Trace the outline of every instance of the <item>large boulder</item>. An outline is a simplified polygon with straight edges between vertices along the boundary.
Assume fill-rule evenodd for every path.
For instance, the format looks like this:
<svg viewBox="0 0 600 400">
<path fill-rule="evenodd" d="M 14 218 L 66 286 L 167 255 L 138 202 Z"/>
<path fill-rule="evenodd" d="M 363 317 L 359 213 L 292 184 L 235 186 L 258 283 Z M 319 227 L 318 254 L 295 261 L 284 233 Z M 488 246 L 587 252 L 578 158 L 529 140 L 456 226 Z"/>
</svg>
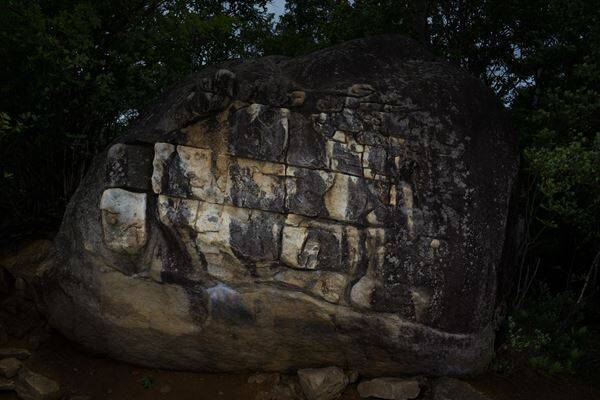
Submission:
<svg viewBox="0 0 600 400">
<path fill-rule="evenodd" d="M 56 244 L 56 262 L 45 296 L 50 322 L 69 338 L 112 357 L 152 367 L 201 370 L 277 370 L 335 365 L 356 369 L 363 375 L 406 373 L 465 374 L 482 370 L 492 355 L 497 273 L 501 262 L 511 187 L 517 168 L 516 140 L 498 100 L 478 80 L 438 59 L 408 39 L 395 35 L 352 41 L 299 58 L 270 57 L 226 63 L 189 76 L 140 117 L 136 125 L 98 157 L 69 204 Z"/>
</svg>

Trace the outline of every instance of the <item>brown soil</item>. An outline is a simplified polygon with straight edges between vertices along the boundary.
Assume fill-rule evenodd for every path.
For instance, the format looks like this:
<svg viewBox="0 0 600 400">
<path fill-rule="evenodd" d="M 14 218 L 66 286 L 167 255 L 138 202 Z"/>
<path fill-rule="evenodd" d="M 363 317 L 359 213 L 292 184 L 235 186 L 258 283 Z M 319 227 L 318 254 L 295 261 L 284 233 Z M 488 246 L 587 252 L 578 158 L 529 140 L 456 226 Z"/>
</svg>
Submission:
<svg viewBox="0 0 600 400">
<path fill-rule="evenodd" d="M 268 382 L 260 384 L 248 383 L 248 378 L 253 374 L 219 374 L 183 372 L 143 368 L 101 357 L 90 355 L 56 333 L 37 350 L 33 351 L 31 358 L 25 363 L 31 370 L 41 373 L 59 382 L 67 399 L 72 395 L 89 395 L 95 400 L 107 399 L 122 400 L 161 399 L 168 400 L 216 400 L 221 399 L 254 400 L 259 392 L 268 391 L 272 383 Z M 513 372 L 509 377 L 491 372 L 467 381 L 494 400 L 587 400 L 600 399 L 600 391 L 570 379 L 549 376 L 524 368 Z M 350 385 L 339 399 L 344 400 L 360 399 L 354 385 Z M 8 343 L 10 347 L 16 346 L 27 347 L 27 341 L 21 340 Z M 5 393 L 0 395 L 0 400 L 17 399 L 16 395 Z M 149 389 L 144 386 L 144 382 L 152 381 Z"/>
<path fill-rule="evenodd" d="M 254 400 L 258 394 L 269 390 L 273 383 L 267 382 L 260 384 L 248 383 L 248 379 L 254 374 L 228 374 L 183 372 L 144 368 L 102 357 L 90 355 L 74 344 L 54 333 L 49 342 L 43 344 L 39 349 L 32 352 L 32 356 L 24 364 L 31 370 L 42 374 L 59 382 L 67 400 L 72 395 L 89 395 L 95 400 L 107 399 L 122 400 L 160 399 L 169 400 L 216 400 L 221 399 Z M 354 387 L 349 387 L 340 399 L 345 400 L 360 399 Z M 26 341 L 10 341 L 5 347 L 27 347 Z M 17 399 L 14 393 L 0 393 L 0 400 Z M 143 383 L 151 381 L 150 387 L 146 388 Z M 168 393 L 162 393 L 166 387 L 170 389 Z"/>
</svg>

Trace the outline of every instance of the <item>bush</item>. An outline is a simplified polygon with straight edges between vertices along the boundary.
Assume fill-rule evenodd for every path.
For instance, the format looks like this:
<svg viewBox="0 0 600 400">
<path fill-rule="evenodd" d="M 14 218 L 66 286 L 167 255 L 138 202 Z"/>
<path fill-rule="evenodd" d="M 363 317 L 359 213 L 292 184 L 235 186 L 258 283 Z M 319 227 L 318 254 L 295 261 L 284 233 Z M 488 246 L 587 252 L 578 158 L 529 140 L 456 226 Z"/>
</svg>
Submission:
<svg viewBox="0 0 600 400">
<path fill-rule="evenodd" d="M 515 310 L 508 318 L 508 344 L 512 350 L 525 354 L 530 365 L 535 368 L 540 369 L 552 374 L 577 374 L 586 375 L 589 371 L 590 365 L 596 364 L 600 368 L 596 355 L 600 353 L 600 348 L 596 347 L 599 334 L 586 325 L 585 313 L 582 308 L 577 306 L 575 295 L 569 292 L 563 292 L 553 295 L 547 286 L 542 285 L 530 295 L 528 300 L 521 309 Z"/>
</svg>

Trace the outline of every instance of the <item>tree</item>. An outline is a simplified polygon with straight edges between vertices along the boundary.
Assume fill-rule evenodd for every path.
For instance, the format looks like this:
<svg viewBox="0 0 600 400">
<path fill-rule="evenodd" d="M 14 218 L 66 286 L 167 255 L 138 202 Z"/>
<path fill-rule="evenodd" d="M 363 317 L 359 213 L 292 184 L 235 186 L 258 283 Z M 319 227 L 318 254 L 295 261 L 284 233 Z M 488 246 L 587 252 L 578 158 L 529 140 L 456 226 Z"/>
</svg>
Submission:
<svg viewBox="0 0 600 400">
<path fill-rule="evenodd" d="M 3 233 L 37 228 L 44 220 L 49 227 L 55 227 L 70 196 L 78 184 L 94 154 L 101 150 L 135 118 L 139 110 L 153 100 L 159 92 L 181 77 L 210 63 L 232 58 L 256 55 L 271 26 L 271 16 L 266 13 L 266 0 L 238 0 L 229 2 L 192 0 L 84 0 L 72 1 L 50 0 L 7 0 L 0 4 L 0 57 L 8 62 L 0 63 L 0 75 L 2 82 L 0 101 L 0 209 Z"/>
</svg>

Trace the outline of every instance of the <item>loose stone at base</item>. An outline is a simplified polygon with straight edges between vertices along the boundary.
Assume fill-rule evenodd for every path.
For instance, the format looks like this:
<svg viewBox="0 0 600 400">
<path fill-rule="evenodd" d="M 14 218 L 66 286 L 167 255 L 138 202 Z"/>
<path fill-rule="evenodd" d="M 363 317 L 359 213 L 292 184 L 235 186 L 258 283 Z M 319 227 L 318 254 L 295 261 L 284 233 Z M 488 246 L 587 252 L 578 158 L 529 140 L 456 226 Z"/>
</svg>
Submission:
<svg viewBox="0 0 600 400">
<path fill-rule="evenodd" d="M 20 371 L 16 381 L 15 390 L 20 399 L 25 400 L 57 400 L 60 396 L 60 387 L 56 382 L 42 375 L 24 368 Z"/>
<path fill-rule="evenodd" d="M 357 388 L 360 396 L 364 398 L 368 397 L 372 397 L 389 400 L 400 400 L 413 399 L 417 398 L 420 392 L 419 381 L 415 379 L 387 378 L 377 378 L 370 380 L 360 382 Z"/>
<path fill-rule="evenodd" d="M 0 375 L 6 378 L 11 378 L 16 375 L 16 374 L 22 366 L 22 362 L 16 358 L 8 358 L 0 360 Z"/>
<path fill-rule="evenodd" d="M 308 400 L 331 400 L 337 398 L 342 392 L 348 384 L 348 378 L 342 369 L 333 366 L 329 367 L 316 369 L 302 369 L 298 371 L 298 377 L 302 388 Z"/>
</svg>

